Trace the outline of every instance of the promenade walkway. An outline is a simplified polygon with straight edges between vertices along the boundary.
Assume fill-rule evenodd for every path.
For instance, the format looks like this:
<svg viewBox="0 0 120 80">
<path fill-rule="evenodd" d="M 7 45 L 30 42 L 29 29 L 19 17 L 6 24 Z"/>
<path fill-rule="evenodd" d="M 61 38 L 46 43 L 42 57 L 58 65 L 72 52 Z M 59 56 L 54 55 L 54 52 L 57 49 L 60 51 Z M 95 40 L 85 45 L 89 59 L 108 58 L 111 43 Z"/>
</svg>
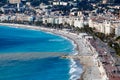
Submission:
<svg viewBox="0 0 120 80">
<path fill-rule="evenodd" d="M 99 54 L 99 58 L 103 65 L 108 77 L 109 77 L 109 80 L 120 80 L 120 73 L 117 73 L 120 71 L 117 67 L 116 65 L 115 67 L 115 61 L 111 54 L 110 55 L 110 50 L 107 45 L 104 44 L 106 43 L 104 43 L 98 39 L 96 40 L 91 39 L 91 40 L 88 41 L 91 43 L 91 44 L 96 50 Z"/>
</svg>

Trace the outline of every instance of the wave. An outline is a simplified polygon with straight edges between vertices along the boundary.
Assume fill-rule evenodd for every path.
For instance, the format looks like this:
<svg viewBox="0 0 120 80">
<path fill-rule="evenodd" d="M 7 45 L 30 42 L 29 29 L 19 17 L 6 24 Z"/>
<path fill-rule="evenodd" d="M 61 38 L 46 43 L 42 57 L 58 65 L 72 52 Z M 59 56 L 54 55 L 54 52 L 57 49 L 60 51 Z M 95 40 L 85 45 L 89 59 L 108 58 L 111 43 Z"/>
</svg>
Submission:
<svg viewBox="0 0 120 80">
<path fill-rule="evenodd" d="M 79 79 L 82 72 L 82 68 L 80 64 L 80 61 L 72 59 L 70 59 L 71 62 L 69 74 L 70 74 L 70 80 L 75 80 Z"/>
</svg>

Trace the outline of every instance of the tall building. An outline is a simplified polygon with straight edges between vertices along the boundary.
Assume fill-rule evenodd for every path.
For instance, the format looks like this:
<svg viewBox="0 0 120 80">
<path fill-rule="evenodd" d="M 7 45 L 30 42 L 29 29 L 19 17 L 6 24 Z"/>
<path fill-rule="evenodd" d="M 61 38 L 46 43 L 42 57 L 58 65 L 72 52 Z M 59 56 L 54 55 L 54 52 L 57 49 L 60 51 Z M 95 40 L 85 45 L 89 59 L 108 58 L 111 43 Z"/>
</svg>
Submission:
<svg viewBox="0 0 120 80">
<path fill-rule="evenodd" d="M 9 3 L 12 4 L 17 4 L 21 2 L 21 0 L 9 0 Z"/>
</svg>

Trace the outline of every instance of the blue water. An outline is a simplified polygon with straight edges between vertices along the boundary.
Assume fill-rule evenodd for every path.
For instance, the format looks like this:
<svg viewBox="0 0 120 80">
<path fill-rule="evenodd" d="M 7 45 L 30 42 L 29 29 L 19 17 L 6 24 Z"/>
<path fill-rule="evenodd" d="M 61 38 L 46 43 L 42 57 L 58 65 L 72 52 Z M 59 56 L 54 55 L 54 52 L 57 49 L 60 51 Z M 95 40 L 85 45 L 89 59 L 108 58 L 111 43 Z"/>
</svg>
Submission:
<svg viewBox="0 0 120 80">
<path fill-rule="evenodd" d="M 13 28 L 5 26 L 0 26 L 0 66 L 0 80 L 70 80 L 71 74 L 70 75 L 71 66 L 70 68 L 71 62 L 71 61 L 66 59 L 62 59 L 58 56 L 54 56 L 53 58 L 53 52 L 54 54 L 54 55 L 59 54 L 69 54 L 73 53 L 74 50 L 73 49 L 74 47 L 70 41 L 66 39 L 59 36 L 41 31 L 32 30 L 17 28 Z M 7 55 L 6 57 L 2 57 L 3 55 Z M 27 54 L 31 54 L 27 56 L 24 55 Z M 45 56 L 45 55 L 49 55 L 50 56 Z"/>
<path fill-rule="evenodd" d="M 73 46 L 71 45 L 71 41 L 70 43 L 67 39 L 62 38 L 59 36 L 47 33 L 41 31 L 29 30 L 16 28 L 4 27 L 1 26 L 0 29 L 0 52 L 3 53 L 10 52 L 8 53 L 13 52 L 11 53 L 16 52 L 72 52 L 73 50 Z"/>
</svg>

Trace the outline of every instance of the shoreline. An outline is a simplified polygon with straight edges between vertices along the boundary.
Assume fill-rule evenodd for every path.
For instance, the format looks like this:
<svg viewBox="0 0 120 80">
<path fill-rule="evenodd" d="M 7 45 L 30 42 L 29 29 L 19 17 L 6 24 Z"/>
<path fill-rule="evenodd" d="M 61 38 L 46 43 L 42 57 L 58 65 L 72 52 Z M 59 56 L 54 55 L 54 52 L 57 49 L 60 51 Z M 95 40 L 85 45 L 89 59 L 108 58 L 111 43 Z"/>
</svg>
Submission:
<svg viewBox="0 0 120 80">
<path fill-rule="evenodd" d="M 77 80 L 108 80 L 104 69 L 103 68 L 102 64 L 101 63 L 97 58 L 96 60 L 96 55 L 98 54 L 94 53 L 91 53 L 93 52 L 89 50 L 89 48 L 87 44 L 87 48 L 84 39 L 81 38 L 81 40 L 77 34 L 68 32 L 67 31 L 52 29 L 43 27 L 35 26 L 26 25 L 18 24 L 1 23 L 0 24 L 0 25 L 4 25 L 12 27 L 11 26 L 18 28 L 23 28 L 35 30 L 39 30 L 52 33 L 52 34 L 56 34 L 57 35 L 62 36 L 70 40 L 71 42 L 72 40 L 75 45 L 74 46 L 75 52 L 77 52 L 77 54 L 76 54 L 78 57 L 80 61 L 80 63 L 83 68 L 82 67 L 83 71 L 80 77 L 81 78 Z M 91 76 L 90 73 L 94 75 Z M 103 74 L 104 72 L 104 76 L 100 74 Z M 82 49 L 84 48 L 86 47 L 86 49 Z M 100 65 L 100 67 L 97 66 Z M 90 54 L 89 51 L 91 52 Z M 92 62 L 95 61 L 97 62 Z M 91 72 L 94 71 L 96 72 Z M 95 71 L 94 69 L 95 67 Z M 97 70 L 99 71 L 96 71 Z"/>
</svg>

